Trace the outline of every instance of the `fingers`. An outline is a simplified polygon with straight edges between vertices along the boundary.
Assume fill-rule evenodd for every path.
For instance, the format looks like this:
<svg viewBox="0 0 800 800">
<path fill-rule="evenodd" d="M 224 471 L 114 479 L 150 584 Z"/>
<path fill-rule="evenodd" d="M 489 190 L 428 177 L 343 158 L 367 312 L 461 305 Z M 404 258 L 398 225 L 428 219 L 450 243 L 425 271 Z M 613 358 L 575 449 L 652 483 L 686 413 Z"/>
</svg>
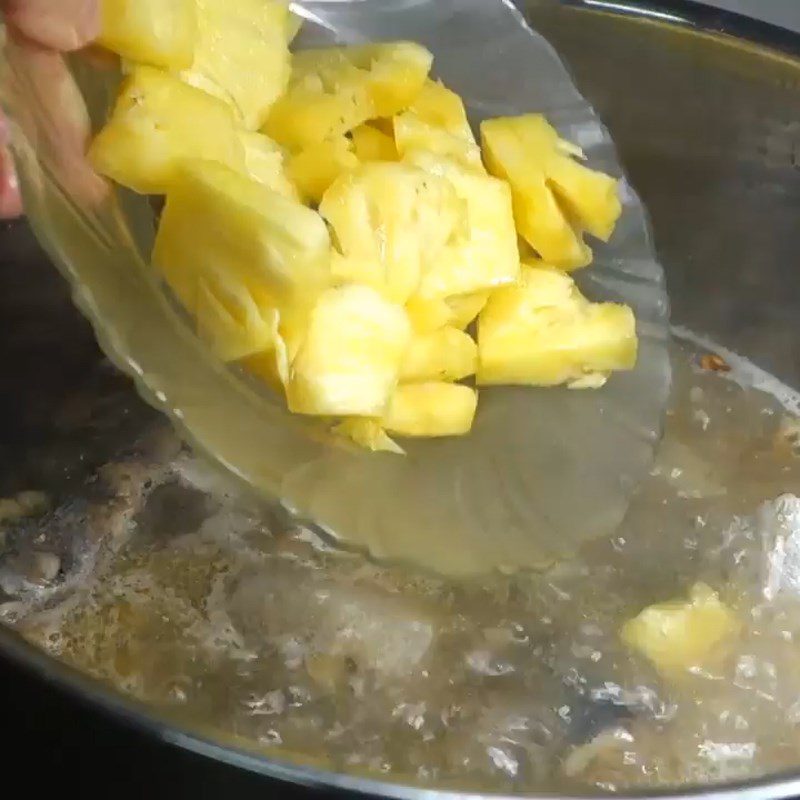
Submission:
<svg viewBox="0 0 800 800">
<path fill-rule="evenodd" d="M 10 74 L 8 99 L 14 119 L 28 143 L 58 183 L 62 191 L 80 208 L 96 206 L 107 196 L 107 183 L 95 173 L 85 157 L 90 133 L 90 123 L 84 101 L 61 55 L 53 50 L 39 45 L 11 30 L 7 39 L 6 51 Z"/>
<path fill-rule="evenodd" d="M 29 38 L 51 48 L 66 51 L 77 49 L 85 45 L 98 35 L 100 28 L 100 13 L 98 0 L 5 0 L 6 23 L 16 28 Z"/>
</svg>

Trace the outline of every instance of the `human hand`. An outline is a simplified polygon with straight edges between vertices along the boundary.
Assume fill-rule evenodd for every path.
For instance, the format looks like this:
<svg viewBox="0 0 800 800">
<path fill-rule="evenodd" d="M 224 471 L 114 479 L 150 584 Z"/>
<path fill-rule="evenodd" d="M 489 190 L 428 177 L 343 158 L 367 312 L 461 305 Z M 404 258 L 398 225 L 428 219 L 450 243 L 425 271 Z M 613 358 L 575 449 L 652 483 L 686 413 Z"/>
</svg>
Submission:
<svg viewBox="0 0 800 800">
<path fill-rule="evenodd" d="M 3 12 L 10 37 L 20 42 L 26 42 L 29 50 L 64 52 L 80 48 L 96 37 L 100 25 L 99 0 L 0 0 L 0 8 Z M 21 214 L 22 207 L 14 165 L 8 147 L 8 128 L 6 119 L 0 115 L 0 218 L 13 218 Z"/>
</svg>

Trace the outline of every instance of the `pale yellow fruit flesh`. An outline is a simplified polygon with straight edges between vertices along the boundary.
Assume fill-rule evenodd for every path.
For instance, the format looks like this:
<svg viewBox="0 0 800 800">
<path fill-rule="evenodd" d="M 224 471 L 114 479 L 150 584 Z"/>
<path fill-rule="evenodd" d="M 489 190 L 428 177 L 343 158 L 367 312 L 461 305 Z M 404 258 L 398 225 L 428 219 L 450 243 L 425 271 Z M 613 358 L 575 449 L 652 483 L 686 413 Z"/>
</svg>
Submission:
<svg viewBox="0 0 800 800">
<path fill-rule="evenodd" d="M 389 433 L 402 437 L 420 437 L 433 438 L 465 435 L 471 430 L 477 408 L 478 396 L 475 390 L 464 385 L 438 382 L 400 385 L 393 395 L 387 411 L 382 420 L 383 426 Z"/>
<path fill-rule="evenodd" d="M 329 187 L 339 176 L 355 169 L 360 162 L 353 151 L 353 144 L 345 136 L 338 136 L 306 148 L 288 159 L 286 170 L 289 177 L 306 203 L 318 204 Z"/>
<path fill-rule="evenodd" d="M 437 381 L 452 382 L 461 380 L 475 373 L 477 362 L 477 347 L 473 339 L 464 332 L 452 327 L 444 327 L 439 330 L 413 336 L 404 356 L 400 371 L 400 379 L 404 382 L 414 382 Z"/>
<path fill-rule="evenodd" d="M 272 190 L 291 200 L 300 201 L 299 191 L 286 174 L 285 153 L 277 144 L 266 136 L 257 132 L 239 131 L 239 137 L 244 148 L 246 171 L 250 177 Z"/>
<path fill-rule="evenodd" d="M 552 386 L 574 383 L 575 388 L 589 388 L 598 386 L 598 380 L 586 378 L 617 370 L 628 370 L 636 364 L 637 340 L 633 314 L 625 305 L 589 303 L 580 293 L 569 276 L 554 269 L 527 266 L 523 268 L 520 284 L 494 292 L 479 317 L 478 332 L 479 361 L 476 379 L 480 385 L 516 384 L 539 386 Z"/>
<path fill-rule="evenodd" d="M 212 270 L 225 271 L 233 281 L 243 284 L 255 296 L 266 295 L 274 299 L 276 305 L 293 305 L 305 298 L 314 298 L 330 281 L 330 242 L 324 222 L 315 212 L 270 190 L 255 181 L 214 162 L 193 162 L 182 170 L 167 196 L 153 253 L 153 263 L 164 272 L 168 281 L 190 311 L 194 311 L 191 278 L 203 275 Z"/>
<path fill-rule="evenodd" d="M 268 0 L 196 0 L 198 11 L 198 33 L 193 62 L 188 71 L 189 75 L 199 75 L 219 88 L 230 98 L 238 110 L 244 127 L 255 131 L 264 123 L 272 105 L 284 92 L 290 76 L 290 58 L 287 41 L 289 11 L 285 3 Z"/>
<path fill-rule="evenodd" d="M 450 309 L 452 314 L 450 324 L 454 327 L 464 330 L 475 320 L 486 305 L 490 296 L 490 292 L 484 291 L 474 293 L 454 296 L 449 298 L 445 301 Z"/>
<path fill-rule="evenodd" d="M 246 288 L 222 276 L 209 274 L 198 279 L 196 315 L 198 333 L 217 357 L 226 362 L 236 361 L 273 348 L 278 329 L 278 311 L 271 307 L 260 307 Z"/>
<path fill-rule="evenodd" d="M 403 304 L 417 291 L 422 278 L 444 253 L 446 248 L 461 232 L 466 224 L 465 205 L 449 181 L 404 164 L 371 162 L 336 180 L 320 202 L 320 212 L 332 228 L 341 255 L 355 264 L 351 272 L 380 291 L 392 301 Z"/>
<path fill-rule="evenodd" d="M 411 329 L 403 309 L 385 299 L 373 289 L 363 286 L 346 286 L 328 290 L 320 298 L 312 312 L 304 340 L 293 362 L 287 393 L 289 409 L 297 413 L 320 416 L 350 416 L 381 417 L 397 384 L 401 362 L 411 336 Z"/>
<path fill-rule="evenodd" d="M 425 122 L 469 142 L 475 143 L 475 137 L 469 124 L 466 111 L 462 100 L 457 94 L 446 87 L 442 82 L 429 79 L 425 83 L 408 110 Z"/>
<path fill-rule="evenodd" d="M 351 133 L 355 155 L 361 162 L 374 161 L 397 161 L 399 157 L 393 136 L 388 135 L 370 124 L 364 124 L 355 128 Z"/>
<path fill-rule="evenodd" d="M 241 171 L 245 171 L 244 150 L 237 134 L 234 118 L 229 108 L 222 102 L 162 71 L 151 67 L 138 66 L 124 81 L 109 121 L 92 142 L 89 153 L 90 160 L 97 171 L 122 185 L 144 194 L 164 194 L 169 190 L 182 164 L 191 160 L 214 160 Z"/>
<path fill-rule="evenodd" d="M 583 240 L 583 231 L 588 231 L 602 239 L 608 239 L 621 212 L 616 181 L 610 177 L 591 170 L 573 160 L 576 149 L 559 139 L 558 134 L 541 115 L 533 115 L 487 120 L 481 126 L 484 157 L 491 173 L 509 182 L 513 192 L 515 217 L 519 232 L 545 261 L 567 270 L 587 265 L 591 260 L 591 251 Z"/>
<path fill-rule="evenodd" d="M 333 428 L 333 432 L 350 440 L 361 447 L 374 452 L 386 452 L 404 455 L 404 451 L 386 432 L 380 420 L 376 420 L 364 418 L 351 418 L 342 422 Z"/>
<path fill-rule="evenodd" d="M 273 107 L 266 122 L 265 131 L 279 142 L 293 149 L 301 149 L 333 137 L 342 135 L 373 118 L 390 117 L 404 109 L 422 89 L 431 65 L 433 56 L 424 48 L 408 41 L 375 45 L 308 50 L 294 54 L 292 62 L 293 71 L 288 90 Z"/>
<path fill-rule="evenodd" d="M 735 638 L 740 629 L 740 623 L 733 611 L 721 601 L 716 593 L 702 582 L 694 587 L 688 600 L 679 600 L 657 604 L 644 609 L 640 614 L 625 624 L 621 631 L 621 637 L 627 646 L 645 656 L 659 670 L 666 673 L 678 673 L 697 668 L 707 667 L 723 653 L 725 644 Z"/>
<path fill-rule="evenodd" d="M 196 0 L 100 0 L 101 30 L 97 42 L 126 59 L 144 64 L 171 69 L 183 69 L 192 63 L 198 26 Z"/>
<path fill-rule="evenodd" d="M 506 183 L 490 176 L 477 174 L 453 160 L 422 151 L 416 151 L 407 157 L 407 162 L 433 176 L 447 181 L 464 204 L 467 216 L 466 235 L 432 262 L 422 279 L 419 291 L 421 297 L 446 297 L 496 288 L 514 282 L 519 274 L 519 256 L 510 189 Z"/>
<path fill-rule="evenodd" d="M 485 174 L 480 148 L 474 142 L 450 133 L 423 120 L 411 111 L 394 116 L 394 138 L 397 150 L 400 157 L 419 151 L 451 159 L 466 168 L 479 173 Z"/>
</svg>

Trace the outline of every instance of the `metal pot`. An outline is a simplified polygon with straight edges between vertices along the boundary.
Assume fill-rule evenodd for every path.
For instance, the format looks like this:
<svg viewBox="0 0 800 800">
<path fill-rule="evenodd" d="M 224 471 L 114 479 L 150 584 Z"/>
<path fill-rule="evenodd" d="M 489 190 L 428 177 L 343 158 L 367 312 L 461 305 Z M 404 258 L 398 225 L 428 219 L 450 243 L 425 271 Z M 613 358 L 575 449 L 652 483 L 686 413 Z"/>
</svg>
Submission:
<svg viewBox="0 0 800 800">
<path fill-rule="evenodd" d="M 715 738 L 708 717 L 685 715 L 687 706 L 720 703 L 747 728 L 769 713 L 790 714 L 789 704 L 737 709 L 733 698 L 667 686 L 645 665 L 616 664 L 606 681 L 605 663 L 623 657 L 606 626 L 708 574 L 750 612 L 764 613 L 764 592 L 791 594 L 783 577 L 768 585 L 761 556 L 772 553 L 779 518 L 784 522 L 794 506 L 768 517 L 777 494 L 800 493 L 790 414 L 780 409 L 800 382 L 800 283 L 793 268 L 800 245 L 800 38 L 785 31 L 685 2 L 633 4 L 588 0 L 558 3 L 541 0 L 524 4 L 533 24 L 559 48 L 582 90 L 610 128 L 632 180 L 651 211 L 660 256 L 667 271 L 676 325 L 679 381 L 657 485 L 643 490 L 697 504 L 698 528 L 680 538 L 668 511 L 631 512 L 629 533 L 589 547 L 576 562 L 522 587 L 510 579 L 490 586 L 447 585 L 373 566 L 350 555 L 344 568 L 307 533 L 231 494 L 235 491 L 196 464 L 154 412 L 102 358 L 85 323 L 23 224 L 3 230 L 0 304 L 8 332 L 2 343 L 6 390 L 2 395 L 0 496 L 11 498 L 0 537 L 0 648 L 3 654 L 168 742 L 279 780 L 390 797 L 462 796 L 444 791 L 577 795 L 611 788 L 622 793 L 669 788 L 672 796 L 725 792 L 775 798 L 800 794 L 800 778 L 791 773 L 797 752 L 784 718 L 775 748 L 762 762 L 746 756 L 750 739 L 762 748 L 764 737 Z M 673 725 L 720 758 L 705 772 L 682 750 L 665 766 L 655 738 L 644 756 L 635 743 L 639 718 L 658 734 Z M 447 702 L 448 677 L 423 666 L 432 635 L 442 627 L 465 672 Z M 746 705 L 761 688 L 751 672 L 773 662 L 740 648 L 731 674 Z M 698 461 L 671 443 L 719 425 L 724 434 L 708 441 L 715 455 L 681 483 Z M 233 564 L 224 548 L 203 565 L 204 552 L 222 547 L 215 533 L 202 527 L 211 517 L 242 533 L 234 545 L 251 559 Z M 453 748 L 457 764 L 426 771 L 426 759 L 451 724 L 464 741 Z M 275 690 L 262 673 L 251 695 L 241 677 L 257 659 L 276 665 Z M 383 698 L 392 720 L 384 743 L 369 712 L 371 696 Z M 739 392 L 726 376 L 730 365 L 741 380 L 773 389 L 774 399 Z M 413 585 L 424 607 L 397 610 L 398 589 Z M 553 619 L 531 621 L 500 612 L 551 606 Z M 309 734 L 271 723 L 300 708 Z M 108 574 L 82 615 L 81 585 Z M 301 586 L 306 600 L 282 616 L 285 591 Z M 536 663 L 507 696 L 504 691 L 519 673 L 521 652 Z M 313 738 L 353 740 L 334 757 Z M 292 638 L 300 630 L 319 644 L 312 659 Z M 644 524 L 676 539 L 662 548 L 641 531 Z M 570 590 L 594 580 L 596 592 L 583 592 L 572 615 Z M 293 661 L 302 660 L 310 683 L 293 685 Z M 775 670 L 800 673 L 789 648 Z M 240 727 L 221 722 L 231 702 L 238 706 Z M 626 749 L 636 761 L 639 779 L 624 770 Z M 399 747 L 401 769 L 381 775 Z M 209 602 L 215 591 L 228 594 L 222 606 Z M 266 562 L 272 564 L 267 585 L 258 579 Z M 345 599 L 331 612 L 330 597 L 339 591 Z M 483 698 L 472 709 L 460 691 Z M 136 597 L 164 603 L 142 610 Z M 442 795 L 421 793 L 420 786 L 441 788 Z M 551 630 L 574 624 L 574 635 Z M 419 685 L 401 684 L 413 672 Z M 422 700 L 424 682 L 436 684 Z M 434 705 L 440 722 L 427 719 Z"/>
</svg>

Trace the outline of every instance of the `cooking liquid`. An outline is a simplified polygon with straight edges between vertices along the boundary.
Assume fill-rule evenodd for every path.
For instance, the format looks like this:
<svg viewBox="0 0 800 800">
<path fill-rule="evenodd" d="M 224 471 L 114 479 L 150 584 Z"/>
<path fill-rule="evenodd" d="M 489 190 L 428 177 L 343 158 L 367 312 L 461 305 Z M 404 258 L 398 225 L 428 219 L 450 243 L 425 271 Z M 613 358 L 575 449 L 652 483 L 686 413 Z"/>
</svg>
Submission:
<svg viewBox="0 0 800 800">
<path fill-rule="evenodd" d="M 543 574 L 491 575 L 479 580 L 454 581 L 371 563 L 359 554 L 334 550 L 313 531 L 259 508 L 177 445 L 172 434 L 159 426 L 142 447 L 104 467 L 99 477 L 106 489 L 86 503 L 62 507 L 41 520 L 38 541 L 48 543 L 52 527 L 83 526 L 70 562 L 53 575 L 52 562 L 23 558 L 26 542 L 12 521 L 0 546 L 0 617 L 48 652 L 191 726 L 212 726 L 220 741 L 313 766 L 430 786 L 499 791 L 613 790 L 739 779 L 799 766 L 800 742 L 800 397 L 744 360 L 718 349 L 722 362 L 702 361 L 712 344 L 677 330 L 674 395 L 658 460 L 635 498 L 625 523 L 610 540 L 596 541 Z M 710 584 L 739 615 L 744 631 L 721 666 L 667 679 L 620 641 L 619 626 L 650 603 L 684 597 L 698 579 Z"/>
</svg>

